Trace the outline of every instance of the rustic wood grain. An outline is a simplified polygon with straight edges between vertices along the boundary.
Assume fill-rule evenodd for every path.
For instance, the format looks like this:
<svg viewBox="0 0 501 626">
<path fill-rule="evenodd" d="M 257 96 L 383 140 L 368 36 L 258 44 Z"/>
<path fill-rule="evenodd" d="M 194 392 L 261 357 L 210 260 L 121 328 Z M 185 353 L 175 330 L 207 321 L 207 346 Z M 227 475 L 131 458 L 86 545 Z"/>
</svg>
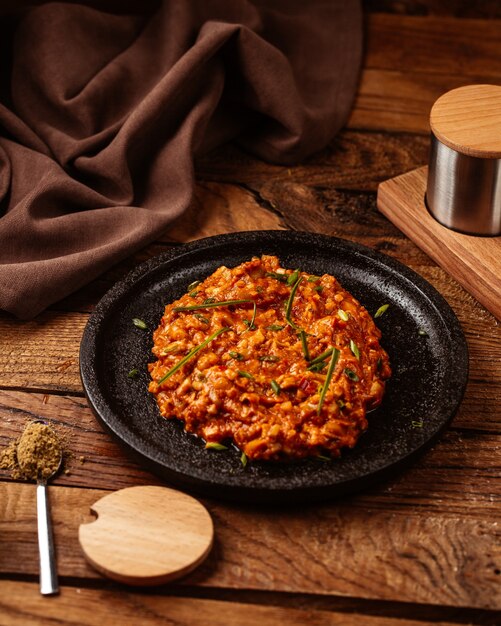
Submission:
<svg viewBox="0 0 501 626">
<path fill-rule="evenodd" d="M 381 131 L 385 129 L 394 132 L 418 133 L 425 135 L 429 135 L 429 114 L 433 104 L 443 93 L 466 84 L 499 82 L 499 76 L 481 75 L 469 77 L 458 74 L 446 74 L 413 73 L 402 69 L 385 70 L 368 68 L 363 71 L 354 105 L 347 124 L 350 129 Z"/>
<path fill-rule="evenodd" d="M 196 200 L 186 220 L 173 225 L 157 242 L 117 266 L 34 321 L 25 324 L 0 315 L 0 388 L 0 445 L 17 436 L 28 418 L 41 416 L 55 421 L 73 454 L 68 473 L 58 478 L 52 492 L 59 563 L 63 578 L 99 587 L 95 590 L 64 587 L 61 597 L 40 601 L 36 583 L 0 582 L 0 624 L 79 623 L 205 624 L 231 620 L 236 624 L 310 624 L 412 625 L 412 621 L 389 619 L 390 603 L 399 601 L 399 617 L 416 617 L 420 607 L 446 608 L 464 623 L 496 623 L 495 613 L 477 622 L 466 607 L 500 610 L 501 540 L 499 533 L 500 471 L 501 325 L 470 295 L 377 211 L 373 192 L 379 183 L 427 162 L 429 110 L 438 96 L 450 89 L 469 83 L 501 83 L 499 52 L 501 8 L 494 0 L 466 3 L 459 0 L 366 0 L 368 36 L 364 66 L 355 107 L 346 129 L 326 149 L 295 168 L 265 164 L 229 145 L 198 161 Z M 180 585 L 159 591 L 161 595 L 129 594 L 100 581 L 85 563 L 75 538 L 79 522 L 90 519 L 89 505 L 110 489 L 137 484 L 160 484 L 159 480 L 125 457 L 119 446 L 100 429 L 81 395 L 78 371 L 78 343 L 89 311 L 112 284 L 139 263 L 185 241 L 216 233 L 265 228 L 305 229 L 340 236 L 366 244 L 406 263 L 432 283 L 449 300 L 466 333 L 470 351 L 470 381 L 460 411 L 438 444 L 407 472 L 365 493 L 330 504 L 279 511 L 206 502 L 216 522 L 217 543 L 209 561 Z M 0 576 L 37 576 L 33 486 L 9 481 L 5 471 L 0 476 Z M 319 595 L 357 611 L 357 603 L 378 603 L 378 616 L 238 604 L 227 594 L 227 602 L 169 597 L 165 593 L 191 593 L 253 593 L 257 603 L 276 602 L 297 606 L 297 593 L 304 593 L 302 605 L 311 608 Z M 494 16 L 494 21 L 473 19 Z"/>
<path fill-rule="evenodd" d="M 427 453 L 411 468 L 390 480 L 349 500 L 351 506 L 369 506 L 396 510 L 413 509 L 423 515 L 445 511 L 452 515 L 491 520 L 497 516 L 501 500 L 500 470 L 498 460 L 501 441 L 501 419 L 496 410 L 491 409 L 483 412 L 461 410 L 451 429 L 444 434 L 437 445 Z M 125 455 L 118 444 L 99 426 L 83 398 L 27 393 L 12 391 L 0 391 L 0 416 L 3 426 L 0 438 L 0 448 L 18 438 L 29 419 L 48 419 L 63 438 L 68 454 L 66 465 L 69 473 L 62 474 L 53 481 L 58 485 L 116 489 L 139 484 L 162 484 L 159 480 Z M 8 470 L 0 470 L 0 476 L 9 479 Z M 487 423 L 484 415 L 492 416 Z"/>
<path fill-rule="evenodd" d="M 266 163 L 240 149 L 235 144 L 227 144 L 198 159 L 196 163 L 196 175 L 199 180 L 252 185 L 256 183 L 275 182 L 292 183 L 318 187 L 334 187 L 362 191 L 375 191 L 379 182 L 426 164 L 428 159 L 429 141 L 427 137 L 405 133 L 394 134 L 377 132 L 365 132 L 344 130 L 324 149 L 297 165 L 285 166 Z"/>
<path fill-rule="evenodd" d="M 205 503 L 214 520 L 216 537 L 215 547 L 204 564 L 183 581 L 188 585 L 355 596 L 363 598 L 495 609 L 501 609 L 501 594 L 497 572 L 501 565 L 500 529 L 497 521 L 456 518 L 446 515 L 423 515 L 410 511 L 399 513 L 367 507 L 352 507 L 345 505 L 289 508 L 284 511 Z M 35 491 L 32 485 L 1 483 L 0 488 L 0 511 L 3 522 L 3 535 L 10 548 L 0 554 L 0 573 L 33 573 L 37 572 L 35 518 Z M 52 487 L 50 492 L 57 550 L 58 570 L 61 576 L 94 578 L 98 575 L 86 564 L 77 541 L 77 525 L 88 520 L 88 511 L 93 502 L 106 493 L 95 489 Z"/>
<path fill-rule="evenodd" d="M 195 200 L 187 212 L 167 231 L 168 235 L 161 238 L 179 242 L 186 242 L 205 237 L 231 232 L 255 230 L 272 230 L 283 229 L 284 227 L 279 217 L 260 206 L 249 192 L 241 187 L 234 185 L 222 185 L 217 183 L 197 185 Z"/>
<path fill-rule="evenodd" d="M 348 124 L 349 128 L 394 131 L 406 131 L 427 134 L 429 130 L 429 112 L 436 99 L 445 92 L 462 85 L 485 83 L 499 84 L 501 80 L 501 69 L 499 63 L 499 41 L 501 37 L 501 20 L 456 19 L 451 17 L 420 17 L 385 14 L 373 14 L 368 17 L 367 30 L 366 57 L 356 100 Z"/>
<path fill-rule="evenodd" d="M 0 314 L 0 336 L 2 336 L 2 349 L 0 353 L 0 386 L 24 388 L 35 388 L 53 390 L 82 391 L 78 370 L 79 360 L 78 356 L 80 339 L 88 318 L 87 314 L 75 313 L 45 312 L 32 321 L 22 322 L 4 314 Z"/>
<path fill-rule="evenodd" d="M 178 598 L 168 595 L 129 593 L 117 590 L 97 590 L 63 586 L 59 597 L 51 598 L 50 602 L 39 602 L 37 585 L 32 583 L 5 581 L 0 581 L 0 626 L 35 626 L 60 623 L 84 626 L 101 626 L 109 624 L 120 624 L 124 626 L 156 626 L 160 625 L 181 626 L 205 626 L 225 623 L 234 626 L 282 626 L 286 624 L 293 626 L 381 626 L 424 626 L 422 621 L 362 615 L 358 613 L 345 613 L 287 608 L 192 598 Z M 453 622 L 434 622 L 436 626 L 453 626 Z"/>
<path fill-rule="evenodd" d="M 398 68 L 401 72 L 452 75 L 461 75 L 464 80 L 463 85 L 480 81 L 471 79 L 481 76 L 499 76 L 499 43 L 501 36 L 501 20 L 459 19 L 453 17 L 429 15 L 425 17 L 383 14 L 368 15 L 365 69 L 384 69 L 392 71 Z"/>
<path fill-rule="evenodd" d="M 427 168 L 421 168 L 381 184 L 378 193 L 378 206 L 383 213 L 413 240 L 417 242 L 432 258 L 451 274 L 490 311 L 501 321 L 501 237 L 478 237 L 457 233 L 442 226 L 432 218 L 424 203 L 427 175 Z"/>
</svg>

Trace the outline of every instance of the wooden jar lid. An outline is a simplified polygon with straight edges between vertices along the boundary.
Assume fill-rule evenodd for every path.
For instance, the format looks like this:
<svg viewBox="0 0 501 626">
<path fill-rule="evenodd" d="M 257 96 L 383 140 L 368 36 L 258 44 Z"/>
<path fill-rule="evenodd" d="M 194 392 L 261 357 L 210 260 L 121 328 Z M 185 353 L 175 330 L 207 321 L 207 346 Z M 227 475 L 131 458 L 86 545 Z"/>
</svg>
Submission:
<svg viewBox="0 0 501 626">
<path fill-rule="evenodd" d="M 111 493 L 98 500 L 91 508 L 98 516 L 96 521 L 79 525 L 79 540 L 86 558 L 99 572 L 115 580 L 132 585 L 154 585 L 168 582 L 188 573 L 203 561 L 209 553 L 213 542 L 213 525 L 210 515 L 203 505 L 193 498 L 176 490 L 155 486 L 135 486 Z"/>
<path fill-rule="evenodd" d="M 483 84 L 465 86 L 450 91 L 441 96 L 433 105 L 430 116 L 430 123 L 432 131 L 439 141 L 457 152 L 474 157 L 500 159 L 501 155 L 501 86 Z"/>
</svg>

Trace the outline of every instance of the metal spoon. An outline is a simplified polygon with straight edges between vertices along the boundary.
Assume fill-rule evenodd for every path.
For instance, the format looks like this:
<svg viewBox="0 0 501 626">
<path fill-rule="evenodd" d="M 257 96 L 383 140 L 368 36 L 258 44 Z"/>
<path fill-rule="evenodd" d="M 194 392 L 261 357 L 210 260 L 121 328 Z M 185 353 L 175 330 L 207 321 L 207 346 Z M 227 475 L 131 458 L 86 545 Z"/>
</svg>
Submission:
<svg viewBox="0 0 501 626">
<path fill-rule="evenodd" d="M 53 595 L 59 592 L 57 573 L 56 569 L 54 544 L 47 487 L 47 482 L 60 470 L 62 462 L 62 450 L 60 446 L 59 453 L 59 463 L 57 467 L 50 475 L 42 476 L 39 471 L 36 479 L 37 483 L 37 517 L 38 539 L 40 562 L 40 593 L 43 595 Z M 21 471 L 28 479 L 34 479 L 33 472 L 33 468 L 23 467 L 23 457 L 18 455 L 18 463 Z M 31 423 L 41 423 L 50 428 L 43 420 L 36 420 Z M 24 433 L 20 439 L 18 445 L 18 451 L 23 439 Z"/>
</svg>

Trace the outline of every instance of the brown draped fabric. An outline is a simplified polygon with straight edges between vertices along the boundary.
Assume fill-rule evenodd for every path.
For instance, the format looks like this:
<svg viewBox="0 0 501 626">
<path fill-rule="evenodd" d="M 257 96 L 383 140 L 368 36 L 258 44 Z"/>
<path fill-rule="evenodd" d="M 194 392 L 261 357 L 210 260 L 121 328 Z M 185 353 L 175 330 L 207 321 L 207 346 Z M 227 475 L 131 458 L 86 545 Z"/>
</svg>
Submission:
<svg viewBox="0 0 501 626">
<path fill-rule="evenodd" d="M 194 187 L 193 157 L 233 138 L 245 149 L 266 160 L 281 163 L 296 162 L 327 144 L 345 121 L 356 89 L 361 53 L 361 16 L 358 2 L 337 0 L 259 0 L 172 0 L 159 3 L 135 2 L 51 3 L 24 7 L 1 17 L 0 136 L 0 308 L 27 319 L 92 280 L 106 269 L 158 237 L 190 204 Z"/>
</svg>

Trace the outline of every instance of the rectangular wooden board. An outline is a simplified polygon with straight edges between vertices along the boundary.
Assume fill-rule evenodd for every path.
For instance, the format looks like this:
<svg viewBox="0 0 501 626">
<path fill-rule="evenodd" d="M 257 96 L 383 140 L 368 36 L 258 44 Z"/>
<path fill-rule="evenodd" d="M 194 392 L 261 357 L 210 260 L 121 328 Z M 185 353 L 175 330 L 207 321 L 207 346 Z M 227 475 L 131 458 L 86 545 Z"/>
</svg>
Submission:
<svg viewBox="0 0 501 626">
<path fill-rule="evenodd" d="M 377 205 L 380 211 L 438 264 L 452 276 L 497 318 L 501 320 L 501 237 L 484 237 L 468 235 L 453 231 L 441 225 L 429 213 L 425 204 L 425 196 L 427 177 L 427 167 L 422 167 L 381 183 L 378 188 Z"/>
</svg>

